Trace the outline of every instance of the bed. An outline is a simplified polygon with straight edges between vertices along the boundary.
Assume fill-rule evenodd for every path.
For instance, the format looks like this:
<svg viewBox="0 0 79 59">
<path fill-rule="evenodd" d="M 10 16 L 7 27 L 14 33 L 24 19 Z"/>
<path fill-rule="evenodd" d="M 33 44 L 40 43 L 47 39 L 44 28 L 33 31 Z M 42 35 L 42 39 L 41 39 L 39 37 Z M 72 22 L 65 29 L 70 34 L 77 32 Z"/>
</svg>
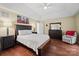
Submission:
<svg viewBox="0 0 79 59">
<path fill-rule="evenodd" d="M 35 55 L 43 55 L 43 54 L 48 47 L 50 40 L 48 35 L 42 34 L 33 34 L 33 33 L 26 35 L 28 34 L 22 35 L 20 34 L 19 36 L 18 32 L 21 31 L 23 32 L 24 30 L 29 30 L 28 33 L 31 29 L 31 26 L 25 25 L 16 25 L 16 38 L 18 42 L 31 49 L 37 54 Z M 26 32 L 24 32 L 24 33 L 25 33 Z"/>
</svg>

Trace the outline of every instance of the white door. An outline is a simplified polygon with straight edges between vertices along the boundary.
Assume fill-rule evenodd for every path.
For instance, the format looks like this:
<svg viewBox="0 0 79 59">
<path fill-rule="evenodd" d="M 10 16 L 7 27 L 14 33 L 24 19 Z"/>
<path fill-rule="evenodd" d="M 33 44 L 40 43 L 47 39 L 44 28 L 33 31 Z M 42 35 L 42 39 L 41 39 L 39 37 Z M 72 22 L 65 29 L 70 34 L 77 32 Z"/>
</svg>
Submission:
<svg viewBox="0 0 79 59">
<path fill-rule="evenodd" d="M 37 33 L 39 34 L 43 34 L 44 27 L 43 23 L 37 23 Z"/>
</svg>

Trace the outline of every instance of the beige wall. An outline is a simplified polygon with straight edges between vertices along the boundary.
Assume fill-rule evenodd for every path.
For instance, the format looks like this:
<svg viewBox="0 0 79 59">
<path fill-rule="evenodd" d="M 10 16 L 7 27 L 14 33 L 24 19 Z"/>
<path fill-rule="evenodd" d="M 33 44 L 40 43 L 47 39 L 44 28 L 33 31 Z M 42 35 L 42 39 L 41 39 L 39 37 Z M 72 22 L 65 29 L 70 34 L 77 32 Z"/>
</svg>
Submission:
<svg viewBox="0 0 79 59">
<path fill-rule="evenodd" d="M 76 25 L 77 33 L 79 33 L 79 14 L 78 14 L 76 15 L 75 16 Z"/>
<path fill-rule="evenodd" d="M 63 31 L 64 32 L 68 30 L 76 30 L 76 26 L 74 18 L 75 20 L 75 17 L 73 16 L 69 17 L 68 17 L 57 19 L 47 20 L 43 23 L 45 23 L 44 27 L 45 29 L 44 28 L 45 32 L 43 33 L 48 34 L 49 27 L 49 23 L 52 23 L 61 22 L 61 26 Z M 48 24 L 48 26 L 45 25 Z"/>
<path fill-rule="evenodd" d="M 37 21 L 33 19 L 29 18 L 29 24 L 33 25 L 32 26 L 32 31 L 35 32 L 37 31 Z"/>
<path fill-rule="evenodd" d="M 7 29 L 3 26 L 4 21 L 6 21 L 6 20 L 10 20 L 12 24 L 12 27 L 9 28 L 10 31 L 9 31 L 10 35 L 15 34 L 15 31 L 14 31 L 15 30 L 15 26 L 14 26 L 17 20 L 17 13 L 12 11 L 11 10 L 4 7 L 0 7 L 0 11 L 6 12 L 9 13 L 9 17 L 2 17 L 0 16 L 0 36 L 6 36 L 7 34 L 6 34 L 6 31 Z M 32 31 L 36 32 L 37 31 L 37 25 L 36 24 L 37 24 L 37 21 L 35 21 L 34 19 L 31 18 L 29 18 L 29 23 L 32 25 Z M 3 21 L 3 20 L 5 20 Z"/>
<path fill-rule="evenodd" d="M 0 17 L 0 30 L 1 28 L 0 32 L 0 36 L 5 36 L 6 34 L 6 28 L 4 28 L 3 24 L 3 20 L 6 21 L 6 20 L 10 20 L 12 24 L 12 28 L 11 26 L 9 33 L 10 31 L 10 34 L 14 34 L 15 33 L 13 29 L 15 29 L 15 26 L 14 26 L 17 20 L 17 14 L 13 12 L 8 10 L 5 8 L 0 8 L 0 10 L 4 11 L 9 13 L 9 17 L 8 18 L 4 17 Z M 35 32 L 37 31 L 37 21 L 31 18 L 29 18 L 29 22 L 32 26 L 32 31 Z M 2 31 L 2 29 L 3 29 L 3 30 Z M 2 33 L 4 34 L 1 34 Z"/>
<path fill-rule="evenodd" d="M 15 13 L 3 8 L 0 8 L 0 12 L 6 12 L 10 14 L 8 14 L 9 16 L 8 17 L 2 16 L 0 16 L 0 36 L 6 36 L 8 34 L 6 33 L 7 27 L 6 27 L 2 24 L 5 22 L 6 23 L 6 21 L 9 21 L 13 24 L 12 25 L 9 29 L 10 30 L 9 34 L 10 33 L 9 35 L 14 35 L 15 33 L 14 29 L 14 25 L 16 21 L 17 17 L 16 18 L 16 13 Z M 10 22 L 7 23 L 8 24 Z"/>
<path fill-rule="evenodd" d="M 47 34 L 48 34 L 49 27 L 49 23 L 61 22 L 61 26 L 63 31 L 64 32 L 68 30 L 77 30 L 78 34 L 79 32 L 79 14 L 77 14 L 77 15 L 69 17 L 61 18 L 57 19 L 53 19 L 45 20 L 47 21 L 43 22 L 44 26 L 44 33 Z M 10 15 L 11 16 L 7 19 L 10 19 L 13 25 L 14 28 L 14 24 L 16 23 L 17 16 L 16 18 L 17 14 L 8 10 L 4 8 L 2 8 L 4 9 L 0 8 L 0 12 L 1 10 L 4 11 L 5 11 L 9 13 Z M 32 31 L 37 31 L 37 25 L 36 25 L 38 21 L 36 21 L 33 19 L 29 18 L 30 20 L 29 19 L 30 23 L 31 25 L 32 23 L 33 29 L 32 27 Z M 0 29 L 3 25 L 2 16 L 1 18 L 0 16 Z M 47 23 L 48 26 L 46 26 Z M 6 18 L 5 19 L 6 21 Z M 12 31 L 11 30 L 11 32 L 12 32 Z"/>
</svg>

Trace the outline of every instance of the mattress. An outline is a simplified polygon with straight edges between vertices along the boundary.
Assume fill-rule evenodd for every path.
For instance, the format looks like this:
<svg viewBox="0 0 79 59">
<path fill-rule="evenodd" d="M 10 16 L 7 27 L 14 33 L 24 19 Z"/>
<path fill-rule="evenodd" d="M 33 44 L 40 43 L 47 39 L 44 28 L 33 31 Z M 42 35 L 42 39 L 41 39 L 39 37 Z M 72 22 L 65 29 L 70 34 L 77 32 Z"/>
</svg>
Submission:
<svg viewBox="0 0 79 59">
<path fill-rule="evenodd" d="M 32 49 L 36 52 L 37 55 L 38 53 L 38 47 L 39 47 L 45 42 L 48 40 L 49 40 L 49 36 L 44 34 L 30 34 L 28 35 L 18 35 L 17 37 L 17 41 Z"/>
</svg>

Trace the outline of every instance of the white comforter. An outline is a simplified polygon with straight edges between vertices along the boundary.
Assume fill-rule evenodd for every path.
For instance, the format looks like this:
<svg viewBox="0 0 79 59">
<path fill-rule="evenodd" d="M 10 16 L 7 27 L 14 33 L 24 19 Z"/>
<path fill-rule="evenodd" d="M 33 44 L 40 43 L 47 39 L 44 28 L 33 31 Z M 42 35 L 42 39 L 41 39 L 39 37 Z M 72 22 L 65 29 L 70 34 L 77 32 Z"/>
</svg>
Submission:
<svg viewBox="0 0 79 59">
<path fill-rule="evenodd" d="M 30 34 L 28 35 L 18 35 L 17 37 L 17 41 L 18 41 L 23 44 L 32 49 L 36 52 L 37 55 L 38 53 L 38 47 L 42 45 L 43 43 L 49 39 L 49 36 L 48 35 L 40 34 Z"/>
</svg>

